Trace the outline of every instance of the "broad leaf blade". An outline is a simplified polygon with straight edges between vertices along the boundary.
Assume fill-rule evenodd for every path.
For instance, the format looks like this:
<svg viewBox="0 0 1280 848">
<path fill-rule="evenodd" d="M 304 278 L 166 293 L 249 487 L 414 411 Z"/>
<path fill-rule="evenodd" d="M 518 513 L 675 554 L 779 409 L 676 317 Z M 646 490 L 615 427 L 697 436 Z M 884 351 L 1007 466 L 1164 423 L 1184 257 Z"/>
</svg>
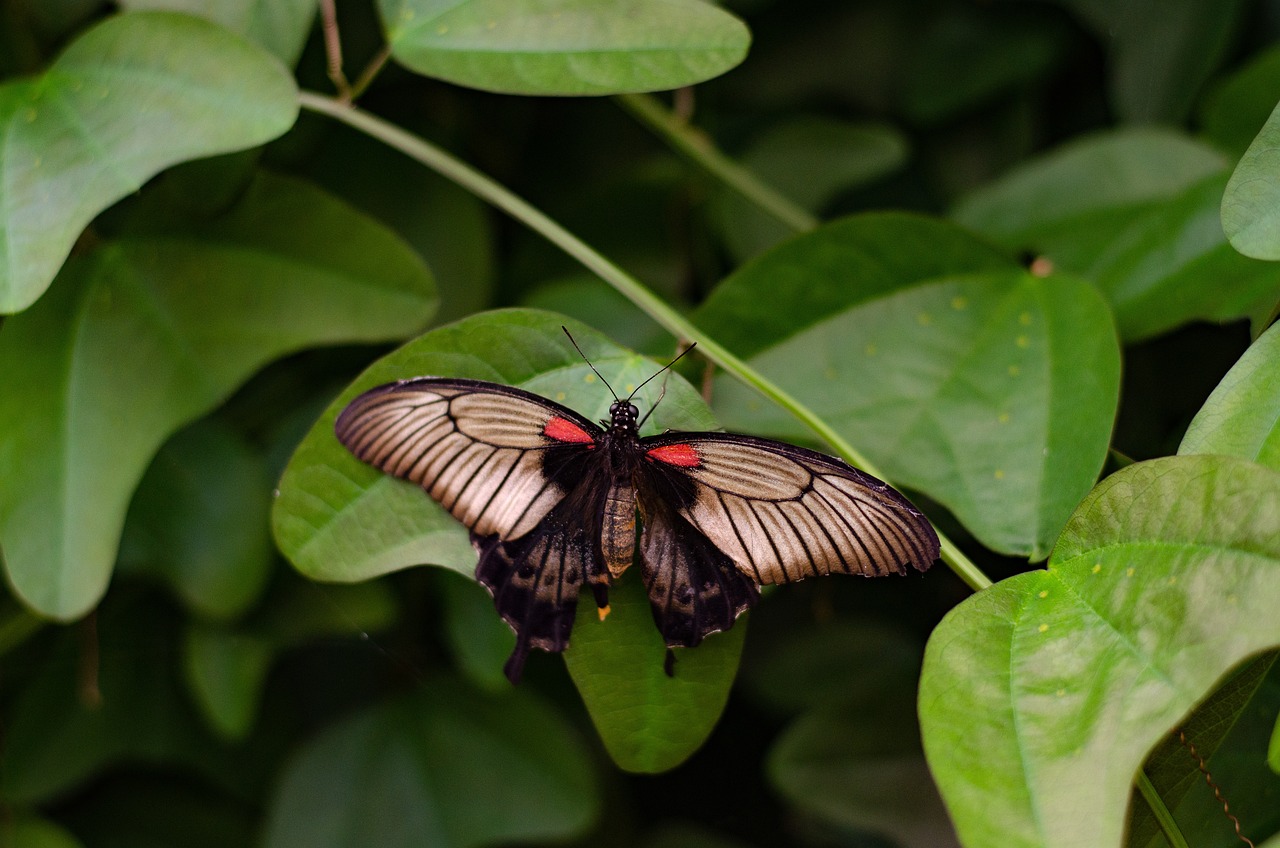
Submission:
<svg viewBox="0 0 1280 848">
<path fill-rule="evenodd" d="M 183 13 L 205 18 L 255 42 L 268 50 L 290 67 L 296 63 L 302 50 L 316 13 L 315 0 L 273 0 L 269 4 L 256 0 L 221 0 L 212 3 L 207 0 L 122 0 L 121 7 L 129 11 L 164 10 Z"/>
<path fill-rule="evenodd" d="M 0 214 L 0 313 L 17 312 L 30 306 L 48 286 L 83 228 L 107 206 L 138 189 L 147 179 L 173 163 L 255 146 L 284 133 L 293 123 L 298 110 L 294 83 L 280 63 L 264 51 L 203 20 L 169 13 L 139 13 L 113 17 L 80 36 L 39 79 L 0 85 L 0 171 L 3 175 Z"/>
<path fill-rule="evenodd" d="M 1253 654 L 1280 644 L 1280 619 L 1273 615 L 1280 598 L 1280 473 L 1226 456 L 1171 457 L 1134 464 L 1103 481 L 1080 506 L 1055 549 L 1048 570 L 1018 575 L 970 598 L 950 613 L 936 629 L 927 648 L 919 702 L 926 754 L 965 845 L 1119 845 L 1133 776 L 1154 745 L 1235 665 Z"/>
<path fill-rule="evenodd" d="M 269 848 L 352 848 L 375 845 L 385 848 L 408 848 L 425 844 L 453 848 L 500 843 L 566 839 L 584 832 L 596 815 L 601 801 L 586 750 L 560 716 L 527 692 L 511 692 L 503 697 L 479 695 L 449 680 L 437 680 L 417 694 L 368 709 L 327 730 L 302 749 L 286 771 L 269 815 L 264 843 Z"/>
<path fill-rule="evenodd" d="M 1190 424 L 1178 451 L 1179 455 L 1198 454 L 1223 454 L 1252 460 L 1280 472 L 1280 324 L 1266 332 L 1251 346 L 1217 386 Z"/>
<path fill-rule="evenodd" d="M 229 214 L 207 222 L 168 221 L 161 232 L 131 235 L 72 264 L 38 307 L 8 321 L 0 338 L 0 366 L 9 377 L 0 407 L 0 538 L 9 579 L 20 597 L 42 614 L 66 620 L 81 615 L 98 601 L 109 579 L 129 498 L 152 456 L 168 435 L 216 405 L 263 364 L 285 353 L 324 343 L 382 340 L 406 335 L 426 322 L 436 302 L 430 276 L 420 260 L 390 233 L 306 184 L 262 175 Z"/>
<path fill-rule="evenodd" d="M 1244 255 L 1257 259 L 1274 261 L 1280 258 L 1280 181 L 1276 175 L 1280 159 L 1280 106 L 1277 106 L 1237 165 L 1227 185 L 1221 207 L 1222 225 L 1232 246 Z"/>
<path fill-rule="evenodd" d="M 749 31 L 736 17 L 700 0 L 439 0 L 379 0 L 392 56 L 414 71 L 473 88 L 512 94 L 545 95 L 596 95 L 675 89 L 723 74 L 743 59 L 750 41 Z"/>
</svg>

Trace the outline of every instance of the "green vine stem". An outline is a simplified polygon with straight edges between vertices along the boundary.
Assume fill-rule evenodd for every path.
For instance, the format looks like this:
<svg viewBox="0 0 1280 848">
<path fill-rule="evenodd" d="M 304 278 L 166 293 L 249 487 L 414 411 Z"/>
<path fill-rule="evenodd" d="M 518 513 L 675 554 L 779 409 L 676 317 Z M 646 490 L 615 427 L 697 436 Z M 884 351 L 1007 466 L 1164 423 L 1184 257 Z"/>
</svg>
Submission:
<svg viewBox="0 0 1280 848">
<path fill-rule="evenodd" d="M 1190 848 L 1171 813 L 1148 776 L 1145 770 L 1140 770 L 1135 780 L 1135 786 L 1152 812 L 1165 838 L 1172 848 Z"/>
<path fill-rule="evenodd" d="M 303 91 L 299 96 L 302 107 L 336 119 L 379 140 L 413 158 L 515 218 L 556 245 L 615 288 L 659 324 L 679 338 L 697 340 L 702 355 L 787 410 L 851 463 L 880 478 L 882 474 L 821 418 L 705 334 L 639 282 L 545 214 L 492 179 L 425 140 L 356 107 L 316 93 Z M 991 580 L 947 538 L 940 534 L 942 560 L 975 591 L 991 586 Z"/>
<path fill-rule="evenodd" d="M 628 112 L 692 161 L 790 228 L 798 232 L 811 230 L 818 226 L 819 220 L 809 212 L 758 179 L 755 175 L 726 156 L 699 130 L 675 115 L 651 95 L 643 94 L 616 95 L 615 100 Z"/>
</svg>

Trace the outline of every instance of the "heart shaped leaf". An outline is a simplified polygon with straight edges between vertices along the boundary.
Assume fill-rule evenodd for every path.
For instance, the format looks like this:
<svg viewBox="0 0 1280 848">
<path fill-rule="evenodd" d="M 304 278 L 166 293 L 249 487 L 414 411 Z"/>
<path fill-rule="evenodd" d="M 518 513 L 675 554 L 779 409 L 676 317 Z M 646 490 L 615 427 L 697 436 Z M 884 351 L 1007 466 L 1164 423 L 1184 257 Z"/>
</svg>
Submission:
<svg viewBox="0 0 1280 848">
<path fill-rule="evenodd" d="M 304 183 L 263 174 L 228 213 L 212 220 L 186 221 L 172 211 L 145 234 L 138 230 L 71 264 L 38 306 L 6 322 L 0 341 L 0 369 L 9 377 L 0 399 L 0 538 L 9 580 L 21 599 L 41 613 L 64 620 L 80 616 L 98 602 L 110 576 L 129 499 L 154 453 L 172 432 L 217 405 L 263 364 L 286 353 L 319 344 L 397 338 L 422 327 L 435 307 L 434 285 L 420 259 L 384 228 Z"/>
<path fill-rule="evenodd" d="M 112 17 L 78 37 L 40 78 L 0 85 L 0 168 L 6 175 L 0 213 L 0 314 L 21 311 L 31 305 L 48 287 L 84 227 L 103 209 L 133 192 L 160 170 L 179 162 L 256 146 L 282 134 L 293 124 L 298 110 L 295 84 L 282 65 L 268 53 L 213 24 L 184 15 L 148 12 Z"/>
<path fill-rule="evenodd" d="M 1229 669 L 1253 654 L 1280 644 L 1280 473 L 1228 456 L 1185 456 L 1133 464 L 1103 481 L 1078 508 L 1054 550 L 1048 570 L 1020 574 L 972 597 L 948 614 L 932 635 L 926 652 L 919 701 L 926 755 L 965 845 L 1037 846 L 1118 845 L 1122 837 L 1131 784 L 1148 753 Z"/>
</svg>

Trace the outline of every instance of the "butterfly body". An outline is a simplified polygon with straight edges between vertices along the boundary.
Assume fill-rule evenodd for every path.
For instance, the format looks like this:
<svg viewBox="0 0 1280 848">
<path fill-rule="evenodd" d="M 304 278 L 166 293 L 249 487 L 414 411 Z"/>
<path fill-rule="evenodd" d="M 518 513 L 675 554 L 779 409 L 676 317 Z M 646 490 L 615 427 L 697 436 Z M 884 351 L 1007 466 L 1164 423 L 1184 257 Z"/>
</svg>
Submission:
<svg viewBox="0 0 1280 848">
<path fill-rule="evenodd" d="M 469 528 L 479 557 L 476 578 L 492 593 L 497 610 L 517 634 L 517 645 L 505 670 L 516 681 L 531 647 L 558 653 L 568 645 L 580 589 L 589 587 L 599 608 L 606 608 L 609 587 L 638 557 L 656 623 L 668 647 L 693 647 L 709 634 L 725 630 L 759 598 L 758 585 L 838 572 L 871 576 L 926 569 L 938 556 L 938 540 L 929 523 L 896 490 L 832 457 L 772 440 L 715 432 L 672 432 L 641 438 L 636 407 L 626 399 L 615 402 L 603 427 L 546 398 L 511 387 L 465 379 L 417 378 L 375 388 L 353 400 L 337 419 L 336 435 L 359 459 L 418 484 Z"/>
</svg>

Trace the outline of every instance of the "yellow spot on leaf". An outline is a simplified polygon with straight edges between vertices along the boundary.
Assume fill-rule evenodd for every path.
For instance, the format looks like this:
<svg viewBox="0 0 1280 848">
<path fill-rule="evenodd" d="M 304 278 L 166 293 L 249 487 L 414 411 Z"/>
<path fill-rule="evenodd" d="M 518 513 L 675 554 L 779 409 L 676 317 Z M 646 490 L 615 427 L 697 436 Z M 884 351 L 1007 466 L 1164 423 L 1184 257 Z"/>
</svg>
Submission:
<svg viewBox="0 0 1280 848">
<path fill-rule="evenodd" d="M 1007 369 L 1009 376 L 1015 377 L 1020 375 L 1020 367 L 1016 365 L 1010 365 Z"/>
<path fill-rule="evenodd" d="M 1017 337 L 1016 341 L 1016 345 L 1020 348 L 1028 348 L 1030 345 L 1030 338 L 1024 335 L 1022 335 Z"/>
<path fill-rule="evenodd" d="M 1135 573 L 1135 569 L 1131 567 L 1129 568 L 1128 568 L 1126 572 L 1126 576 L 1132 577 Z"/>
<path fill-rule="evenodd" d="M 876 345 L 872 344 L 867 344 L 864 349 L 867 356 L 875 356 L 878 351 Z"/>
<path fill-rule="evenodd" d="M 922 326 L 929 326 L 932 322 L 931 314 L 922 312 L 922 313 L 917 314 L 916 319 L 918 324 Z"/>
<path fill-rule="evenodd" d="M 436 32 L 439 35 L 444 35 L 449 31 L 449 27 L 446 25 L 441 25 L 437 27 Z"/>
<path fill-rule="evenodd" d="M 827 367 L 823 372 L 826 379 L 832 380 L 836 379 L 838 375 L 835 369 L 831 367 Z"/>
<path fill-rule="evenodd" d="M 998 417 L 998 422 L 1004 424 L 1008 423 L 1011 419 L 1010 413 L 1006 412 L 1002 412 Z"/>
<path fill-rule="evenodd" d="M 1095 563 L 1092 569 L 1092 574 L 1098 574 L 1102 569 L 1101 563 Z"/>
<path fill-rule="evenodd" d="M 566 400 L 566 393 L 562 391 L 557 393 L 555 397 L 557 401 L 562 401 Z"/>
<path fill-rule="evenodd" d="M 1049 624 L 1041 624 L 1038 628 L 1039 632 L 1044 633 L 1049 629 Z"/>
<path fill-rule="evenodd" d="M 1005 474 L 1002 469 L 996 469 L 994 473 L 995 479 L 999 480 L 1004 478 Z"/>
<path fill-rule="evenodd" d="M 1019 317 L 1019 323 L 1024 326 L 1031 326 L 1033 319 L 1031 312 L 1022 312 Z"/>
<path fill-rule="evenodd" d="M 1171 576 L 1168 581 L 1169 585 L 1174 585 L 1177 581 L 1177 577 L 1175 576 Z"/>
<path fill-rule="evenodd" d="M 596 380 L 594 373 L 589 373 L 584 376 L 584 382 L 590 384 L 595 382 Z"/>
<path fill-rule="evenodd" d="M 30 108 L 26 110 L 24 117 L 28 123 L 34 122 L 37 118 L 38 114 L 36 108 Z"/>
<path fill-rule="evenodd" d="M 1065 696 L 1065 689 L 1064 689 L 1059 688 L 1056 692 L 1056 696 L 1060 698 Z"/>
<path fill-rule="evenodd" d="M 967 298 L 960 296 L 955 296 L 951 301 L 951 305 L 953 309 L 960 310 L 967 308 L 968 303 Z"/>
<path fill-rule="evenodd" d="M 487 29 L 492 30 L 496 28 L 498 22 L 490 20 L 492 21 L 487 22 L 486 27 Z"/>
<path fill-rule="evenodd" d="M 1048 594 L 1049 594 L 1047 590 L 1043 590 L 1038 593 L 1038 597 L 1042 599 L 1047 598 Z"/>
</svg>

